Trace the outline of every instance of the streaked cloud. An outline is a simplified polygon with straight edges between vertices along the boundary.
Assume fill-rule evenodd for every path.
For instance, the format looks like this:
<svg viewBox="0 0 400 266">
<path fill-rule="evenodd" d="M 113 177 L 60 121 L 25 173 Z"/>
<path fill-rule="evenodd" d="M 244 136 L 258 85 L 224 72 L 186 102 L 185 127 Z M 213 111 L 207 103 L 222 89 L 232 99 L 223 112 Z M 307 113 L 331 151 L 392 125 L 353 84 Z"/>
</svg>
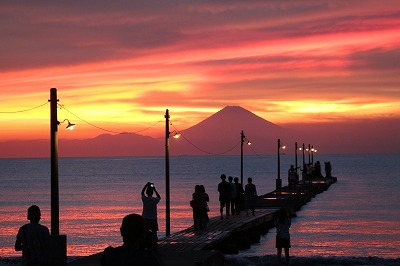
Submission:
<svg viewBox="0 0 400 266">
<path fill-rule="evenodd" d="M 50 87 L 57 87 L 60 99 L 68 109 L 85 119 L 117 131 L 144 127 L 161 119 L 166 108 L 170 109 L 181 128 L 189 127 L 227 105 L 240 105 L 275 123 L 330 121 L 399 116 L 400 112 L 400 6 L 398 1 L 310 1 L 121 1 L 66 1 L 2 2 L 0 10 L 0 47 L 0 104 L 2 112 L 25 109 L 47 101 Z M 28 113 L 0 115 L 1 121 L 7 121 L 9 132 L 0 134 L 5 139 L 16 136 L 31 137 L 21 132 L 20 121 L 47 124 L 49 111 L 45 108 Z M 86 136 L 100 134 L 97 129 L 84 126 Z M 47 128 L 38 131 L 35 136 L 46 136 L 49 132 Z"/>
</svg>

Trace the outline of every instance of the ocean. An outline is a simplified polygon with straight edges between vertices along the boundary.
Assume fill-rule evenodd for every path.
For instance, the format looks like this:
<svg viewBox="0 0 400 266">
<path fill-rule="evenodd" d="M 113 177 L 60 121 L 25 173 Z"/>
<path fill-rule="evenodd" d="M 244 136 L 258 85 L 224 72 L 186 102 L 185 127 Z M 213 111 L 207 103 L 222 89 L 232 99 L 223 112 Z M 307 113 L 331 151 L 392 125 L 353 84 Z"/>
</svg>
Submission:
<svg viewBox="0 0 400 266">
<path fill-rule="evenodd" d="M 330 161 L 332 165 L 332 174 L 339 180 L 323 193 L 318 195 L 300 209 L 292 221 L 291 234 L 292 242 L 291 255 L 296 265 L 303 265 L 333 264 L 338 265 L 400 265 L 400 154 L 352 155 L 332 155 L 316 154 L 314 161 L 326 162 Z M 140 193 L 146 182 L 154 182 L 162 198 L 158 208 L 158 216 L 160 228 L 159 237 L 165 236 L 165 158 L 161 157 L 59 158 L 60 219 L 60 234 L 67 234 L 68 252 L 69 257 L 84 256 L 99 252 L 109 245 L 116 246 L 122 244 L 119 229 L 123 217 L 130 213 L 141 213 L 142 207 Z M 17 229 L 26 222 L 26 209 L 34 203 L 42 208 L 42 223 L 50 228 L 50 159 L 46 158 L 22 159 L 0 159 L 0 257 L 3 259 L 22 255 L 13 249 Z M 170 161 L 171 215 L 171 232 L 182 230 L 192 225 L 192 213 L 189 203 L 196 184 L 203 184 L 210 197 L 210 216 L 217 216 L 219 211 L 217 186 L 221 173 L 240 177 L 240 156 L 171 156 Z M 248 155 L 244 154 L 244 181 L 251 176 L 259 195 L 274 191 L 277 174 L 277 155 Z M 226 255 L 229 265 L 259 265 L 275 261 L 275 233 L 272 228 L 258 243 L 236 255 Z M 281 155 L 281 175 L 283 186 L 287 184 L 287 169 L 295 162 L 294 154 Z M 298 164 L 302 165 L 302 156 L 298 155 Z"/>
</svg>

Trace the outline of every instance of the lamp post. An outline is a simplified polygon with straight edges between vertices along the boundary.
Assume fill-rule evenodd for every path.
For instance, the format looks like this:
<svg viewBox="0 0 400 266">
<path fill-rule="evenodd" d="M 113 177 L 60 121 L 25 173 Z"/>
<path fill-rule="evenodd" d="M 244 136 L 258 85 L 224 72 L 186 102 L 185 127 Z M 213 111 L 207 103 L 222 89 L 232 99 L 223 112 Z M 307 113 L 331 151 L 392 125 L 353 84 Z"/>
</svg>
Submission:
<svg viewBox="0 0 400 266">
<path fill-rule="evenodd" d="M 297 153 L 298 147 L 297 142 L 295 142 L 295 163 L 296 175 L 298 172 L 297 170 L 298 168 Z"/>
<path fill-rule="evenodd" d="M 59 235 L 59 187 L 58 176 L 59 178 L 58 169 L 58 135 L 57 137 L 58 125 L 59 123 L 57 119 L 57 88 L 50 88 L 50 125 L 51 169 L 51 242 L 52 250 L 51 255 L 52 265 L 66 265 L 67 246 L 66 239 L 66 235 Z"/>
<path fill-rule="evenodd" d="M 59 199 L 58 168 L 58 136 L 57 134 L 58 130 L 57 107 L 57 101 L 58 103 L 57 95 L 57 91 L 55 87 L 50 90 L 50 100 L 51 116 L 50 120 L 51 146 L 51 235 L 59 235 Z"/>
<path fill-rule="evenodd" d="M 277 153 L 278 157 L 278 176 L 276 180 L 276 190 L 280 190 L 282 187 L 282 181 L 280 177 L 280 148 L 284 149 L 287 147 L 283 146 L 281 148 L 281 143 L 279 138 L 278 140 L 278 149 Z"/>
<path fill-rule="evenodd" d="M 243 130 L 241 132 L 241 176 L 240 174 L 241 180 L 241 184 L 243 187 L 243 148 L 244 138 L 245 138 Z"/>
<path fill-rule="evenodd" d="M 166 118 L 166 129 L 165 148 L 166 178 L 166 229 L 166 236 L 170 236 L 170 177 L 169 158 L 169 138 L 170 134 L 169 129 L 169 117 L 170 119 L 169 111 L 170 110 L 166 109 L 165 120 Z"/>
<path fill-rule="evenodd" d="M 243 146 L 244 142 L 246 139 L 245 135 L 244 134 L 243 129 L 241 132 L 241 185 L 243 185 Z M 251 143 L 248 139 L 246 144 L 251 145 Z"/>
<path fill-rule="evenodd" d="M 310 157 L 311 153 L 311 148 L 309 143 L 308 146 L 308 161 L 309 165 L 311 162 L 310 158 L 311 159 Z"/>
<path fill-rule="evenodd" d="M 305 145 L 303 142 L 302 147 L 302 158 L 303 168 L 305 165 L 305 154 L 304 153 L 305 149 Z"/>
<path fill-rule="evenodd" d="M 312 164 L 314 164 L 314 153 L 318 152 L 317 151 L 312 145 L 311 147 L 311 156 Z"/>
</svg>

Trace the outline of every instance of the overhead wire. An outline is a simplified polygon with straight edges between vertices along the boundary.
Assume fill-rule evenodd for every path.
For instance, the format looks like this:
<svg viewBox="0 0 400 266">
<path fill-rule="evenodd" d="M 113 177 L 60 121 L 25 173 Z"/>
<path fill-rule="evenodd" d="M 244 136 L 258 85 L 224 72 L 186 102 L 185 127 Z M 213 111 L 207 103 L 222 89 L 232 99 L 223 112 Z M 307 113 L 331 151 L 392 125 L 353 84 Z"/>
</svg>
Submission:
<svg viewBox="0 0 400 266">
<path fill-rule="evenodd" d="M 47 101 L 46 103 L 30 108 L 21 110 L 13 111 L 0 111 L 0 113 L 5 113 L 3 114 L 10 113 L 18 113 L 25 112 L 40 108 L 40 107 L 44 107 L 43 106 L 48 104 L 49 102 Z"/>
<path fill-rule="evenodd" d="M 192 142 L 183 135 L 181 131 L 179 131 L 172 123 L 170 124 L 187 142 L 195 148 L 202 152 L 207 153 L 205 154 L 216 155 L 223 155 L 228 153 L 236 148 L 240 145 L 240 141 L 233 146 L 233 147 L 223 152 L 219 153 L 218 153 L 207 151 L 201 148 Z"/>
<path fill-rule="evenodd" d="M 87 124 L 91 126 L 106 132 L 118 134 L 125 133 L 137 133 L 145 131 L 150 129 L 155 126 L 159 123 L 163 121 L 161 120 L 160 120 L 146 128 L 137 131 L 129 132 L 119 132 L 111 130 L 106 129 L 98 126 L 92 123 L 91 123 L 75 114 L 66 108 L 64 104 L 61 101 L 61 104 L 58 104 L 59 108 L 66 110 L 69 113 L 78 119 Z"/>
<path fill-rule="evenodd" d="M 229 153 L 240 145 L 240 142 L 238 142 L 232 147 L 222 152 L 217 153 L 208 151 L 202 148 L 195 144 L 191 141 L 183 134 L 171 123 L 172 127 L 178 132 L 179 132 L 184 139 L 191 145 L 195 148 L 204 153 L 214 155 L 223 155 Z M 81 121 L 91 126 L 106 132 L 117 134 L 121 134 L 122 132 L 115 131 L 106 129 L 102 127 L 100 127 L 84 119 L 66 108 L 64 104 L 61 101 L 57 104 L 60 109 L 63 109 Z M 46 105 L 50 102 L 48 100 L 46 103 L 30 108 L 21 110 L 13 111 L 0 111 L 0 113 L 18 113 L 30 111 L 36 109 L 37 109 Z M 126 133 L 137 133 L 142 132 L 148 130 L 152 128 L 164 120 L 160 120 L 146 128 L 139 130 L 131 132 L 125 132 Z M 254 153 L 255 155 L 260 156 L 262 155 L 257 154 L 251 146 L 250 148 Z"/>
</svg>

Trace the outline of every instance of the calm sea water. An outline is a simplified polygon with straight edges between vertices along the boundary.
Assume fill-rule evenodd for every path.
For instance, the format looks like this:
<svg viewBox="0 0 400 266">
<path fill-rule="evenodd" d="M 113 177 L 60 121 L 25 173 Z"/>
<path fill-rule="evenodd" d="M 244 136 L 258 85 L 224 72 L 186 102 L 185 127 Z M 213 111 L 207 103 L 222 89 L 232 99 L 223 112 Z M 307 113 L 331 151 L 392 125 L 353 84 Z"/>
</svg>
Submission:
<svg viewBox="0 0 400 266">
<path fill-rule="evenodd" d="M 338 182 L 331 186 L 329 190 L 319 195 L 301 209 L 292 223 L 292 255 L 304 257 L 349 256 L 361 257 L 376 256 L 389 259 L 400 258 L 400 155 L 318 155 L 314 159 L 323 162 L 330 161 L 333 167 L 333 175 L 338 177 Z M 115 157 L 111 158 L 59 158 L 60 215 L 60 234 L 67 234 L 68 256 L 79 256 L 92 254 L 101 251 L 109 245 L 119 245 L 121 241 L 119 229 L 122 218 L 129 213 L 141 213 L 142 206 L 140 192 L 146 182 L 154 182 L 163 198 L 158 207 L 159 212 L 160 236 L 165 233 L 165 157 Z M 19 227 L 26 222 L 26 209 L 34 203 L 42 208 L 42 223 L 50 228 L 50 159 L 0 159 L 0 257 L 11 257 L 20 256 L 13 249 L 16 234 Z M 195 184 L 203 184 L 210 196 L 211 217 L 218 215 L 218 201 L 217 186 L 220 174 L 240 176 L 240 156 L 183 156 L 170 158 L 171 214 L 171 232 L 178 231 L 192 225 L 192 215 L 189 203 Z M 244 177 L 252 177 L 260 195 L 274 190 L 277 173 L 277 156 L 244 155 Z M 227 259 L 263 258 L 276 253 L 274 245 L 275 234 L 273 230 L 262 238 L 262 242 Z M 281 159 L 281 171 L 285 186 L 287 180 L 285 174 L 290 165 L 294 163 L 294 155 L 283 155 Z M 302 161 L 299 155 L 299 166 Z"/>
</svg>

